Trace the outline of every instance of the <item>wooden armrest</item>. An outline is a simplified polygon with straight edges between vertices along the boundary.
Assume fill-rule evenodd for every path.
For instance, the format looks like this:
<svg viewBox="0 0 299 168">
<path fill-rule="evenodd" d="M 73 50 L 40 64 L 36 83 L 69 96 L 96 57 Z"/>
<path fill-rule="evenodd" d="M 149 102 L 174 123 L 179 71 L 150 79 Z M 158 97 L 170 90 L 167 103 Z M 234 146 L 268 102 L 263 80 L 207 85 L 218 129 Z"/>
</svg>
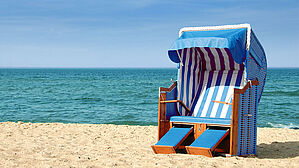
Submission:
<svg viewBox="0 0 299 168">
<path fill-rule="evenodd" d="M 227 102 L 217 101 L 213 100 L 213 102 L 218 103 L 230 105 L 232 105 L 232 103 Z"/>
<path fill-rule="evenodd" d="M 168 88 L 160 87 L 160 91 L 164 92 L 166 92 L 164 91 L 169 92 L 174 89 L 177 85 L 177 81 L 176 81 Z"/>
<path fill-rule="evenodd" d="M 244 94 L 249 87 L 251 87 L 251 85 L 259 85 L 259 81 L 258 80 L 254 80 L 254 81 L 249 82 L 241 89 L 236 89 L 235 87 L 234 92 L 237 94 Z"/>
<path fill-rule="evenodd" d="M 188 113 L 191 113 L 191 110 L 182 102 L 184 101 L 178 100 L 169 100 L 165 101 L 160 101 L 160 103 L 177 103 L 178 102 L 186 109 Z"/>
</svg>

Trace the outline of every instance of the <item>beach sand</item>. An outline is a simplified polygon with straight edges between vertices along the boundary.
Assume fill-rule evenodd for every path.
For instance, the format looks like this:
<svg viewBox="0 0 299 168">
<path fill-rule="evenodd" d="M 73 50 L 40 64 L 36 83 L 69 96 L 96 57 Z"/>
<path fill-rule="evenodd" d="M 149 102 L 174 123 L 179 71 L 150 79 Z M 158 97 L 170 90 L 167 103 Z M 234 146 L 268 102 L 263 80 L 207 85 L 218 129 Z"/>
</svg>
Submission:
<svg viewBox="0 0 299 168">
<path fill-rule="evenodd" d="M 157 126 L 137 126 L 115 125 L 77 124 L 47 123 L 22 123 L 4 122 L 0 124 L 0 167 L 222 167 L 299 167 L 299 130 L 284 129 L 276 128 L 258 128 L 258 153 L 257 157 L 235 157 L 227 158 L 221 157 L 209 158 L 201 156 L 182 154 L 173 154 L 169 155 L 161 154 L 154 154 L 151 147 L 157 140 Z"/>
</svg>

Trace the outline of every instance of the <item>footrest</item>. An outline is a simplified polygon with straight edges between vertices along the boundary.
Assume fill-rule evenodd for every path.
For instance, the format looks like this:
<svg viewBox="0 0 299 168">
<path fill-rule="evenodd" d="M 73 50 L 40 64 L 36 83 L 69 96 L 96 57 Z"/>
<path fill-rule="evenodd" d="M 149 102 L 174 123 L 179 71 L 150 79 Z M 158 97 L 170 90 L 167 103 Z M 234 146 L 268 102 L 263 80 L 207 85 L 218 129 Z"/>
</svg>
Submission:
<svg viewBox="0 0 299 168">
<path fill-rule="evenodd" d="M 209 157 L 213 157 L 212 153 L 215 149 L 220 143 L 229 133 L 229 131 L 227 130 L 205 130 L 190 146 L 186 146 L 186 149 L 189 154 L 198 155 L 203 155 Z"/>
<path fill-rule="evenodd" d="M 152 147 L 153 151 L 158 154 L 165 154 L 176 153 L 175 151 L 182 142 L 193 132 L 193 128 L 177 128 L 173 127 L 154 145 Z"/>
</svg>

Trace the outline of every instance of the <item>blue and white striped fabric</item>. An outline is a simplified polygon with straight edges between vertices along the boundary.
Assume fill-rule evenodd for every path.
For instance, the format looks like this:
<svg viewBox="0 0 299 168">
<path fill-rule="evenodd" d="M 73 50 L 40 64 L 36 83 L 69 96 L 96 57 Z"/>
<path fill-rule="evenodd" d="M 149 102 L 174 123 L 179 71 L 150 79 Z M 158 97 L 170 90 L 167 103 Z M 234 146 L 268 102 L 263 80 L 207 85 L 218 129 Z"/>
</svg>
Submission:
<svg viewBox="0 0 299 168">
<path fill-rule="evenodd" d="M 179 77 L 178 82 L 179 80 L 178 91 L 178 99 L 183 101 L 189 108 L 193 103 L 199 83 L 199 78 L 200 78 L 199 74 L 201 67 L 201 59 L 195 48 L 184 48 L 186 49 L 179 50 L 177 51 L 180 56 L 181 61 L 180 66 Z M 185 109 L 178 105 L 178 108 L 181 113 L 182 117 L 187 115 Z"/>
<path fill-rule="evenodd" d="M 215 103 L 212 100 L 227 102 L 232 102 L 233 89 L 244 85 L 244 64 L 237 64 L 233 59 L 229 49 L 225 48 L 193 47 L 195 48 L 188 48 L 177 50 L 181 62 L 180 67 L 178 91 L 178 99 L 182 100 L 187 106 L 191 108 L 192 114 L 187 114 L 183 107 L 177 106 L 182 116 L 190 115 L 196 117 L 226 118 L 231 118 L 231 105 Z"/>
</svg>

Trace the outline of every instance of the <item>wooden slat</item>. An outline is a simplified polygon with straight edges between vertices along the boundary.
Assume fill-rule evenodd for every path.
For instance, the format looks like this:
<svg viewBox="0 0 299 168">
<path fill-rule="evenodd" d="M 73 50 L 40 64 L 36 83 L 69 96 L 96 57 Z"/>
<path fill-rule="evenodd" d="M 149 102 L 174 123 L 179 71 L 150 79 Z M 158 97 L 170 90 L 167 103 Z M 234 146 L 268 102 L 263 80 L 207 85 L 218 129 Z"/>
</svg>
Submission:
<svg viewBox="0 0 299 168">
<path fill-rule="evenodd" d="M 237 149 L 238 131 L 238 122 L 239 104 L 239 94 L 234 93 L 234 96 L 232 102 L 233 102 L 232 109 L 232 117 L 230 133 L 230 155 L 237 155 Z M 236 90 L 235 88 L 234 90 Z"/>
<path fill-rule="evenodd" d="M 177 85 L 177 82 L 174 82 L 169 88 L 165 88 L 161 87 L 159 89 L 159 95 L 158 112 L 158 141 L 167 133 L 170 128 L 170 124 L 169 120 L 166 120 L 166 104 L 164 103 L 160 103 L 165 100 L 166 100 L 166 95 L 165 91 L 169 92 L 170 91 L 174 89 Z"/>
<path fill-rule="evenodd" d="M 153 150 L 156 154 L 171 154 L 176 153 L 175 149 L 171 146 L 162 146 L 154 145 L 152 146 L 151 146 Z"/>
<path fill-rule="evenodd" d="M 165 100 L 166 98 L 166 93 L 160 93 L 158 108 L 158 141 L 168 132 L 169 128 L 169 122 L 170 121 L 166 120 L 166 104 L 160 103 L 161 100 Z"/>
<path fill-rule="evenodd" d="M 207 124 L 200 124 L 200 130 L 199 135 L 201 135 L 207 128 Z"/>
<path fill-rule="evenodd" d="M 188 154 L 197 155 L 201 155 L 209 157 L 213 157 L 211 150 L 208 148 L 204 148 L 196 147 L 186 146 L 186 149 Z"/>
<path fill-rule="evenodd" d="M 232 105 L 232 103 L 227 102 L 217 101 L 213 100 L 213 102 L 218 103 L 230 105 Z"/>
</svg>

